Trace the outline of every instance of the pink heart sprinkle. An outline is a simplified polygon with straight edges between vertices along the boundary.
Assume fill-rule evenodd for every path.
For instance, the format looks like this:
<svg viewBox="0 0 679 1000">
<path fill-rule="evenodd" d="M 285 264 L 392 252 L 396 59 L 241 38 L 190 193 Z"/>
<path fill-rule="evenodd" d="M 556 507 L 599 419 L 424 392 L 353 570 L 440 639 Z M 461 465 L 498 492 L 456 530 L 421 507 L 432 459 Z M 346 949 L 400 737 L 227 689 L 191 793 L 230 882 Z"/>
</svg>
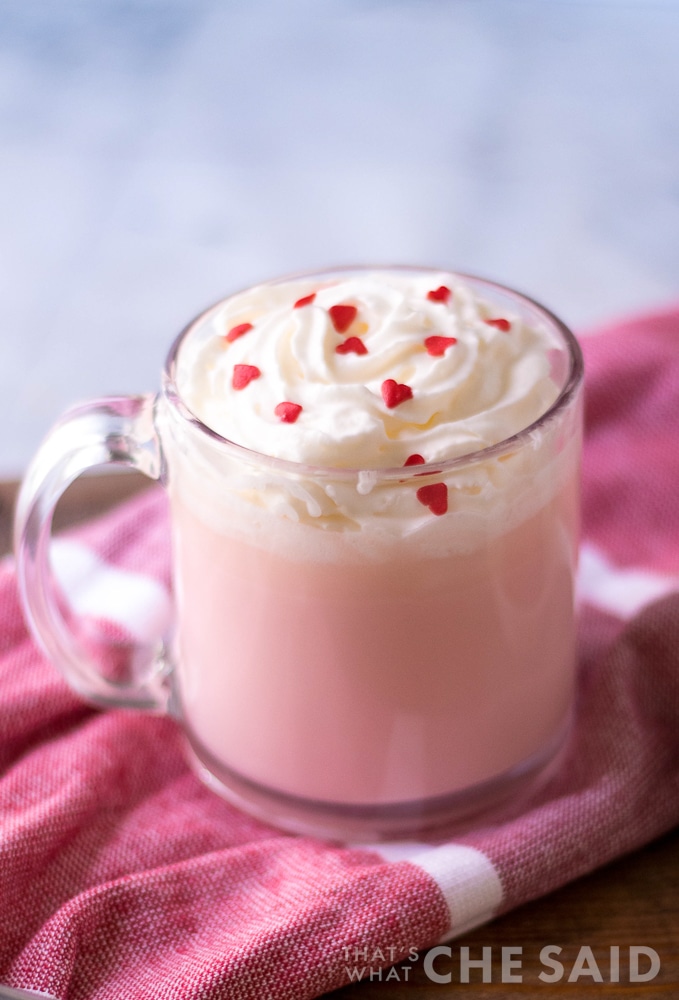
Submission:
<svg viewBox="0 0 679 1000">
<path fill-rule="evenodd" d="M 504 332 L 508 332 L 510 330 L 511 326 L 510 322 L 504 318 L 499 318 L 495 319 L 485 319 L 486 324 L 494 327 Z"/>
<path fill-rule="evenodd" d="M 419 454 L 416 453 L 411 455 L 406 459 L 404 463 L 404 467 L 425 464 L 425 458 Z"/>
<path fill-rule="evenodd" d="M 252 381 L 260 377 L 261 373 L 260 369 L 255 366 L 244 364 L 236 364 L 233 371 L 232 382 L 233 389 L 242 390 Z"/>
<path fill-rule="evenodd" d="M 297 419 L 302 411 L 303 407 L 301 405 L 288 401 L 284 401 L 276 405 L 274 412 L 281 422 L 288 423 L 294 423 Z"/>
<path fill-rule="evenodd" d="M 412 398 L 413 394 L 411 387 L 406 384 L 401 384 L 392 379 L 386 379 L 381 386 L 381 393 L 385 403 L 388 408 L 394 408 L 404 402 Z"/>
<path fill-rule="evenodd" d="M 457 343 L 457 338 L 453 337 L 447 337 L 439 335 L 432 335 L 425 339 L 424 344 L 428 353 L 432 356 L 439 357 L 443 356 L 447 348 Z"/>
<path fill-rule="evenodd" d="M 429 509 L 435 516 L 440 516 L 446 513 L 448 509 L 448 489 L 446 484 L 440 482 L 426 485 L 418 489 L 416 493 L 418 501 Z"/>
<path fill-rule="evenodd" d="M 333 325 L 335 329 L 338 333 L 343 333 L 347 331 L 355 319 L 358 311 L 356 307 L 352 305 L 342 304 L 331 306 L 328 311 Z"/>
<path fill-rule="evenodd" d="M 231 328 L 225 336 L 225 339 L 229 342 L 233 342 L 254 328 L 251 323 L 242 323 Z"/>
<path fill-rule="evenodd" d="M 316 293 L 314 292 L 297 300 L 294 304 L 293 309 L 301 308 L 312 303 L 316 297 Z"/>
<path fill-rule="evenodd" d="M 339 354 L 347 354 L 351 352 L 355 353 L 358 355 L 365 355 L 368 353 L 368 349 L 360 338 L 355 336 L 353 336 L 348 338 L 343 342 L 336 346 L 335 352 Z"/>
<path fill-rule="evenodd" d="M 427 294 L 427 299 L 434 302 L 440 302 L 447 303 L 452 295 L 451 290 L 446 286 L 441 285 L 438 289 L 430 290 Z"/>
</svg>

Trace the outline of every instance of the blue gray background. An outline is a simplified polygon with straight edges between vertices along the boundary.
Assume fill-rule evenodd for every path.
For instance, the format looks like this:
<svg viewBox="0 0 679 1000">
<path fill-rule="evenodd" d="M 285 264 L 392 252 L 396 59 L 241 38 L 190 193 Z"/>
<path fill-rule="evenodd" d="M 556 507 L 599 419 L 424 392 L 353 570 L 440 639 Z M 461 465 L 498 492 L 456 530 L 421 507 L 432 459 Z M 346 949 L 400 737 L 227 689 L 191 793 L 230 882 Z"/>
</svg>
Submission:
<svg viewBox="0 0 679 1000">
<path fill-rule="evenodd" d="M 297 269 L 356 262 L 428 263 L 478 272 L 534 294 L 577 328 L 679 299 L 679 3 L 657 0 L 134 0 L 0 0 L 0 475 L 19 474 L 48 426 L 68 403 L 98 394 L 154 389 L 168 344 L 188 319 L 217 298 L 245 284 Z"/>
</svg>

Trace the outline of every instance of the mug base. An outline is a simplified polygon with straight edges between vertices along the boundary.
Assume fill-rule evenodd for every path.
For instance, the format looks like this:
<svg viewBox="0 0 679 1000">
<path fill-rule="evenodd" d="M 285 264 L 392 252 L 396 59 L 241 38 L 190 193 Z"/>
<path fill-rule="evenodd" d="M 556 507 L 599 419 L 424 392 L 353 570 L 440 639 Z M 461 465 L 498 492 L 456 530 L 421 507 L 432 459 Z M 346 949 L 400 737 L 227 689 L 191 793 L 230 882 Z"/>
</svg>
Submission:
<svg viewBox="0 0 679 1000">
<path fill-rule="evenodd" d="M 537 753 L 497 776 L 472 787 L 425 799 L 375 805 L 356 805 L 315 800 L 282 793 L 259 784 L 239 774 L 218 761 L 192 737 L 188 744 L 188 756 L 195 773 L 208 788 L 245 812 L 287 832 L 318 837 L 323 839 L 358 843 L 411 838 L 418 834 L 435 832 L 459 834 L 475 826 L 499 821 L 510 814 L 515 814 L 557 771 L 563 758 L 571 728 L 570 720 L 553 739 Z"/>
</svg>

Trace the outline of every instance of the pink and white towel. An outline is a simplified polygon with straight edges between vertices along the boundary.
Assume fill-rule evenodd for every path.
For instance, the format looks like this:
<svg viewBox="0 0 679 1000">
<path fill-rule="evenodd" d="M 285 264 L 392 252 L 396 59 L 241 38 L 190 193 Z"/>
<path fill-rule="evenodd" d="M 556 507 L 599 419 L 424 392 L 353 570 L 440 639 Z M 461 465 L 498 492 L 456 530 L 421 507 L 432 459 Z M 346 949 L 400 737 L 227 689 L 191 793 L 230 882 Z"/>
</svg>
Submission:
<svg viewBox="0 0 679 1000">
<path fill-rule="evenodd" d="M 316 997 L 348 982 L 353 953 L 384 954 L 385 965 L 487 921 L 657 837 L 679 821 L 679 311 L 670 310 L 602 331 L 584 341 L 587 366 L 587 432 L 584 471 L 584 537 L 580 581 L 581 680 L 576 731 L 561 771 L 518 817 L 455 839 L 354 849 L 282 833 L 237 811 L 201 786 L 186 765 L 180 735 L 172 721 L 125 711 L 97 711 L 79 701 L 26 635 L 10 560 L 0 570 L 0 981 L 68 1000 L 111 1000 L 134 996 L 205 1000 L 229 997 L 293 1000 Z M 154 635 L 169 613 L 166 510 L 163 494 L 152 491 L 55 545 L 58 570 L 77 610 L 122 625 L 138 639 Z"/>
</svg>

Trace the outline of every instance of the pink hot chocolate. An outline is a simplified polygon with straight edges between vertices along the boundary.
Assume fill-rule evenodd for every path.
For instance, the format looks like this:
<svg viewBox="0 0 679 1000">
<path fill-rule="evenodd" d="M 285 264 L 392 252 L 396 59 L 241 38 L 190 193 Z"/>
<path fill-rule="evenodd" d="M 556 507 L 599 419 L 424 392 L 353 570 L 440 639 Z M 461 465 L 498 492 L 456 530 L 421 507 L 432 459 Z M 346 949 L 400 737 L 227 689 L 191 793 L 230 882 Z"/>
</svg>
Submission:
<svg viewBox="0 0 679 1000">
<path fill-rule="evenodd" d="M 523 309 L 520 296 L 487 300 L 476 286 L 450 275 L 389 272 L 280 283 L 236 296 L 199 319 L 185 334 L 173 374 L 182 403 L 217 434 L 211 436 L 167 406 L 162 417 L 172 500 L 177 597 L 176 678 L 178 707 L 204 774 L 224 794 L 289 828 L 345 834 L 397 833 L 466 811 L 483 789 L 497 790 L 541 771 L 566 733 L 574 686 L 573 580 L 578 522 L 579 412 L 576 395 L 545 419 L 565 387 L 555 381 L 554 352 L 572 350 L 535 305 Z M 294 422 L 275 416 L 281 402 L 296 406 Z M 257 379 L 232 378 L 237 366 L 257 367 Z M 354 335 L 366 350 L 336 351 Z"/>
</svg>

